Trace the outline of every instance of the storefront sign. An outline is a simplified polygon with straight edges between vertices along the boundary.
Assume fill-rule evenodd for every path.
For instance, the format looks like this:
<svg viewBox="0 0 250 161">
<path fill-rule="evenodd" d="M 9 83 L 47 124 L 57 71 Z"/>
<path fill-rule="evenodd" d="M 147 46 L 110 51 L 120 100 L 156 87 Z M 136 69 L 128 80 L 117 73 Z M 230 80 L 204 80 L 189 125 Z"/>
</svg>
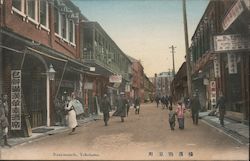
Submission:
<svg viewBox="0 0 250 161">
<path fill-rule="evenodd" d="M 220 67 L 220 63 L 218 55 L 215 55 L 214 60 L 214 70 L 215 78 L 219 78 L 221 76 Z"/>
<path fill-rule="evenodd" d="M 11 70 L 11 130 L 21 130 L 21 105 L 22 101 L 21 92 L 21 70 Z"/>
<path fill-rule="evenodd" d="M 229 74 L 236 74 L 237 72 L 237 59 L 236 54 L 230 53 L 227 54 L 228 60 L 228 66 Z"/>
<path fill-rule="evenodd" d="M 122 76 L 120 75 L 113 75 L 109 76 L 109 82 L 112 83 L 121 83 L 122 81 Z"/>
<path fill-rule="evenodd" d="M 214 36 L 214 50 L 217 51 L 230 51 L 235 50 L 250 49 L 250 36 L 245 36 L 238 34 L 234 34 L 232 35 L 222 35 Z"/>
<path fill-rule="evenodd" d="M 91 82 L 85 82 L 84 85 L 84 89 L 91 90 L 93 89 L 93 83 Z"/>
<path fill-rule="evenodd" d="M 216 105 L 216 81 L 210 81 L 210 97 L 211 105 L 214 106 Z"/>
<path fill-rule="evenodd" d="M 225 30 L 229 28 L 229 27 L 237 18 L 244 10 L 243 6 L 241 2 L 241 0 L 238 0 L 228 13 L 222 22 L 223 29 Z"/>
</svg>

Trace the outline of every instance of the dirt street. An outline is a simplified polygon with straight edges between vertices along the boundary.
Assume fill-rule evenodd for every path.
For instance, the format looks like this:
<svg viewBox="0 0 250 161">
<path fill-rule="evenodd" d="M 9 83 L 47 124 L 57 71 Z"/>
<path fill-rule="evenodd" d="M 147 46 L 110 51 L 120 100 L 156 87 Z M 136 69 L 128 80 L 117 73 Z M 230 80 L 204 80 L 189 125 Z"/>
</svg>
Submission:
<svg viewBox="0 0 250 161">
<path fill-rule="evenodd" d="M 178 129 L 178 124 L 176 124 L 175 130 L 171 132 L 168 120 L 168 110 L 163 110 L 159 107 L 157 109 L 155 104 L 144 104 L 141 108 L 140 115 L 135 115 L 134 109 L 130 109 L 129 116 L 125 118 L 125 122 L 121 122 L 119 117 L 111 117 L 109 124 L 106 128 L 103 121 L 99 120 L 84 124 L 84 125 L 78 128 L 76 134 L 72 135 L 67 134 L 70 132 L 61 133 L 49 136 L 43 138 L 23 145 L 19 145 L 9 149 L 2 149 L 2 159 L 34 159 L 77 160 L 83 160 L 87 159 L 94 160 L 100 159 L 111 160 L 129 160 L 133 159 L 154 160 L 158 159 L 163 160 L 174 160 L 172 159 L 183 160 L 248 160 L 249 156 L 248 150 L 248 146 L 240 144 L 231 138 L 204 123 L 200 119 L 198 126 L 193 125 L 189 113 L 186 114 L 185 125 L 185 129 L 183 130 Z"/>
</svg>

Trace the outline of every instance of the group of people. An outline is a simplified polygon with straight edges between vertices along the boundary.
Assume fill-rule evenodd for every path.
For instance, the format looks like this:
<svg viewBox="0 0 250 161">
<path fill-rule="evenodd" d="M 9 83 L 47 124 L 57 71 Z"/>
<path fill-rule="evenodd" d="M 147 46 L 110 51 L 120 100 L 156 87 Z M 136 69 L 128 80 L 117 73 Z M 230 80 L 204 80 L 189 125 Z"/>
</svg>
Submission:
<svg viewBox="0 0 250 161">
<path fill-rule="evenodd" d="M 177 117 L 178 122 L 179 126 L 179 129 L 184 129 L 184 115 L 187 106 L 191 108 L 192 120 L 194 125 L 198 125 L 199 116 L 199 112 L 201 109 L 201 105 L 199 99 L 198 93 L 194 93 L 192 97 L 189 101 L 189 103 L 188 105 L 184 102 L 179 101 L 177 106 L 176 111 L 173 111 L 172 107 L 169 108 L 169 122 L 171 130 L 174 130 L 176 117 Z M 226 100 L 222 93 L 223 92 L 220 92 L 218 100 L 217 99 L 216 109 L 219 109 L 219 118 L 221 126 L 224 126 L 225 105 Z"/>
<path fill-rule="evenodd" d="M 164 95 L 161 97 L 157 95 L 155 98 L 155 100 L 157 104 L 157 109 L 159 105 L 161 102 L 162 108 L 163 110 L 166 106 L 167 110 L 169 107 L 172 107 L 172 97 L 170 96 L 166 96 L 168 95 L 164 96 Z"/>
<path fill-rule="evenodd" d="M 116 116 L 121 118 L 121 122 L 124 122 L 124 118 L 127 117 L 128 117 L 129 111 L 131 104 L 131 102 L 126 97 L 125 93 L 121 92 L 120 95 L 118 95 L 116 100 L 115 101 L 114 105 L 116 106 L 116 110 L 113 114 L 113 116 Z M 107 94 L 104 94 L 104 96 L 102 99 L 101 103 L 100 108 L 103 113 L 103 118 L 105 126 L 107 126 L 110 116 L 109 112 L 111 111 L 111 106 L 108 96 L 107 98 Z M 135 114 L 138 114 L 139 116 L 140 108 L 140 98 L 138 97 L 136 97 L 134 101 Z"/>
</svg>

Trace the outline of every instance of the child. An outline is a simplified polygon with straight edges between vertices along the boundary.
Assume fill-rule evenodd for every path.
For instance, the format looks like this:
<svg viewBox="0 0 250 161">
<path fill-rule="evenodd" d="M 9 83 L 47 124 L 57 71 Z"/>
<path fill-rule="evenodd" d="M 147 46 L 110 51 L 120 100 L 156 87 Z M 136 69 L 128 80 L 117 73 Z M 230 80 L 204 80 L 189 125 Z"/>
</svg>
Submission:
<svg viewBox="0 0 250 161">
<path fill-rule="evenodd" d="M 173 111 L 171 105 L 169 108 L 170 112 L 169 113 L 169 123 L 172 131 L 173 129 L 174 131 L 175 123 L 175 118 L 176 112 Z"/>
</svg>

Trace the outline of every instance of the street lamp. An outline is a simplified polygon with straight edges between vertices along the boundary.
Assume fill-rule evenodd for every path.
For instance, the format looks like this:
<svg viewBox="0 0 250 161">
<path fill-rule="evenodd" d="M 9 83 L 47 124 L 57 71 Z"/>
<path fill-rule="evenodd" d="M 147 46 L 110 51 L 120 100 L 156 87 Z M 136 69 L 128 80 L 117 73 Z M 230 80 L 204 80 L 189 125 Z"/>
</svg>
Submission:
<svg viewBox="0 0 250 161">
<path fill-rule="evenodd" d="M 56 71 L 54 69 L 52 64 L 50 64 L 48 72 L 49 78 L 49 80 L 54 80 L 55 79 L 55 75 Z"/>
</svg>

